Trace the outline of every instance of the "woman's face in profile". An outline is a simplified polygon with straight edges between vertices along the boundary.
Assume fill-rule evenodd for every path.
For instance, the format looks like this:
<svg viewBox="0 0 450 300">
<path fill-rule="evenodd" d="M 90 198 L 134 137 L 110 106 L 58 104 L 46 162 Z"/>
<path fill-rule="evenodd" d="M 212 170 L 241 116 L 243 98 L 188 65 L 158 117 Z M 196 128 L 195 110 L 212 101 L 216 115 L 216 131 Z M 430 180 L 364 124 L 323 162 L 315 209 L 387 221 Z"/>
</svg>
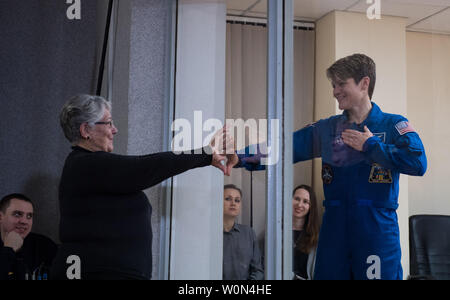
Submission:
<svg viewBox="0 0 450 300">
<path fill-rule="evenodd" d="M 97 151 L 112 152 L 114 148 L 113 143 L 114 136 L 118 131 L 112 122 L 111 114 L 109 110 L 105 110 L 103 118 L 98 122 L 94 126 L 89 132 L 91 148 L 92 150 Z"/>
</svg>

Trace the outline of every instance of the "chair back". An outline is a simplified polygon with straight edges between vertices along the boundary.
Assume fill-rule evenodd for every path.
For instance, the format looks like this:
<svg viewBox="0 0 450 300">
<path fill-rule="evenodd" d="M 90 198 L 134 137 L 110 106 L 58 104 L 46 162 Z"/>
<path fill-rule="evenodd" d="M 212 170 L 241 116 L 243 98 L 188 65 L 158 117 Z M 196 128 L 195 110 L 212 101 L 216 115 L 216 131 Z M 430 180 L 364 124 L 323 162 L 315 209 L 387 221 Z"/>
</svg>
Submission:
<svg viewBox="0 0 450 300">
<path fill-rule="evenodd" d="M 450 216 L 440 215 L 414 215 L 409 218 L 410 266 L 410 276 L 423 276 L 436 279 L 445 280 L 450 280 Z"/>
</svg>

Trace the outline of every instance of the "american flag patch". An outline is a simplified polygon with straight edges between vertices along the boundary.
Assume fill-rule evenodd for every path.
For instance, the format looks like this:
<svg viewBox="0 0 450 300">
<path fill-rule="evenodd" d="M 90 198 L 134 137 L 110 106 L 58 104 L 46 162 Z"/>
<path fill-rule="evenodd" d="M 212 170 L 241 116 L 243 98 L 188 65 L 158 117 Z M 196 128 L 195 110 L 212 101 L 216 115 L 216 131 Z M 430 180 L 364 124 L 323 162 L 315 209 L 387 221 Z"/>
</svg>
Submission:
<svg viewBox="0 0 450 300">
<path fill-rule="evenodd" d="M 415 132 L 415 131 L 411 125 L 406 121 L 401 121 L 395 125 L 395 127 L 401 136 L 402 135 L 403 135 L 410 132 Z"/>
</svg>

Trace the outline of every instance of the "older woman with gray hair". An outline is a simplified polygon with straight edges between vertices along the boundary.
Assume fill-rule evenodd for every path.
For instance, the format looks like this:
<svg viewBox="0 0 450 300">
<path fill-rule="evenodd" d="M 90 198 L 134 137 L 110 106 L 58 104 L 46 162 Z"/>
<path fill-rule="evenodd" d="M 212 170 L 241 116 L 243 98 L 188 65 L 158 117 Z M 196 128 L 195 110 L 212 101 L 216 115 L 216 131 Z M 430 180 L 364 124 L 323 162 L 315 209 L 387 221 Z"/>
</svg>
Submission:
<svg viewBox="0 0 450 300">
<path fill-rule="evenodd" d="M 60 234 L 61 246 L 54 263 L 51 274 L 53 279 L 67 279 L 68 259 L 76 255 L 81 260 L 81 279 L 150 279 L 152 271 L 152 253 L 151 206 L 143 190 L 153 186 L 166 179 L 194 168 L 212 165 L 220 169 L 228 176 L 237 159 L 236 154 L 223 155 L 223 149 L 233 147 L 234 142 L 225 129 L 218 131 L 209 146 L 198 154 L 191 154 L 166 152 L 142 156 L 128 156 L 112 154 L 114 137 L 118 131 L 113 122 L 111 114 L 111 103 L 102 97 L 86 95 L 80 95 L 72 98 L 65 104 L 60 115 L 60 122 L 65 135 L 73 147 L 65 162 L 59 188 L 60 214 Z M 221 163 L 228 158 L 227 165 Z"/>
</svg>

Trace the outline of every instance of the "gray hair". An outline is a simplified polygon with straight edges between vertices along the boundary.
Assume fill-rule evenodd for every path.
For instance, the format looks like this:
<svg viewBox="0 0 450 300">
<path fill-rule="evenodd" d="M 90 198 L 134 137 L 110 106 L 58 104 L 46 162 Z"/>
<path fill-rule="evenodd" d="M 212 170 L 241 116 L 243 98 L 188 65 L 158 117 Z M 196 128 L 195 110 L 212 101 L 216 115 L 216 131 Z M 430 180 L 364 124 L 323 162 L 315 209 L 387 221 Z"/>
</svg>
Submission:
<svg viewBox="0 0 450 300">
<path fill-rule="evenodd" d="M 80 126 L 84 123 L 88 123 L 91 127 L 96 122 L 100 121 L 103 117 L 106 109 L 111 111 L 111 102 L 100 96 L 82 94 L 70 98 L 63 107 L 60 116 L 60 124 L 63 130 L 65 137 L 73 144 L 78 143 L 82 138 L 80 131 Z"/>
</svg>

